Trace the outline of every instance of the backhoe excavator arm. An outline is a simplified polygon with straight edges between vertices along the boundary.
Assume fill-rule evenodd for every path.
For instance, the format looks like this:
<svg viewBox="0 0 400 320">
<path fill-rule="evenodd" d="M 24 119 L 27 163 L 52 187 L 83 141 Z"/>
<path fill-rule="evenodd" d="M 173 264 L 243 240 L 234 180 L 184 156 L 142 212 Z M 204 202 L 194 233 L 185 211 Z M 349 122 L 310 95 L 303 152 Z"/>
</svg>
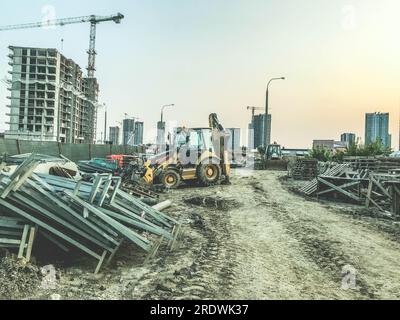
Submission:
<svg viewBox="0 0 400 320">
<path fill-rule="evenodd" d="M 219 157 L 223 175 L 225 176 L 225 182 L 229 184 L 230 172 L 230 163 L 228 155 L 228 150 L 226 149 L 226 145 L 227 139 L 229 135 L 219 121 L 217 114 L 213 113 L 209 115 L 209 125 L 212 130 L 213 141 L 218 158 Z"/>
</svg>

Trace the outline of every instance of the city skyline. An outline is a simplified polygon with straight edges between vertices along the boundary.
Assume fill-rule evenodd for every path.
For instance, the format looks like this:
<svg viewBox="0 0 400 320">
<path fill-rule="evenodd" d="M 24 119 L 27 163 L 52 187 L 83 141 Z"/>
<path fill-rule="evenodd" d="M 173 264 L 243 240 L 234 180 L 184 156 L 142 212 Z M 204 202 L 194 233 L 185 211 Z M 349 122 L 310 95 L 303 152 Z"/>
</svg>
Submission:
<svg viewBox="0 0 400 320">
<path fill-rule="evenodd" d="M 94 1 L 64 3 L 34 0 L 20 2 L 26 10 L 21 11 L 17 6 L 3 4 L 0 13 L 2 25 L 40 21 L 47 15 L 54 13 L 55 18 L 71 17 L 94 14 L 107 15 L 120 11 L 126 17 L 121 25 L 107 24 L 99 26 L 97 46 L 97 75 L 100 85 L 99 101 L 107 104 L 111 111 L 108 121 L 110 125 L 122 120 L 125 112 L 139 117 L 146 123 L 145 142 L 156 136 L 156 127 L 161 106 L 172 101 L 176 107 L 166 110 L 165 121 L 187 126 L 206 126 L 209 113 L 216 111 L 225 127 L 239 127 L 245 132 L 252 115 L 246 109 L 247 105 L 265 107 L 265 89 L 268 79 L 275 76 L 285 76 L 288 80 L 270 87 L 270 112 L 272 116 L 272 140 L 286 147 L 308 147 L 316 137 L 325 138 L 338 137 L 343 132 L 353 132 L 359 137 L 364 137 L 364 114 L 374 112 L 389 112 L 391 116 L 390 131 L 392 135 L 392 147 L 398 149 L 399 89 L 400 67 L 398 61 L 400 46 L 396 40 L 396 31 L 400 26 L 397 14 L 400 10 L 398 1 L 304 1 L 300 7 L 296 1 L 204 1 L 200 3 L 195 1 Z M 78 62 L 82 69 L 86 67 L 89 29 L 87 24 L 46 29 L 19 30 L 0 32 L 0 79 L 4 78 L 9 70 L 7 53 L 10 45 L 56 48 L 60 50 L 63 38 L 63 54 Z M 4 83 L 0 84 L 0 131 L 7 129 L 5 116 L 8 92 Z M 102 130 L 103 115 L 99 112 L 98 138 Z"/>
</svg>

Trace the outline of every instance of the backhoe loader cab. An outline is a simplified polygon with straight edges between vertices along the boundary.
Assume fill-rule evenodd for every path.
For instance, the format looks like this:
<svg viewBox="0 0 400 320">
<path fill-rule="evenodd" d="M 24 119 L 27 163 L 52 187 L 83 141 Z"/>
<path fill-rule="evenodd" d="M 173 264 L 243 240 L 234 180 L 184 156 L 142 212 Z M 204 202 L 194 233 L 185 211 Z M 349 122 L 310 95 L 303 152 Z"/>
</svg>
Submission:
<svg viewBox="0 0 400 320">
<path fill-rule="evenodd" d="M 193 128 L 189 129 L 185 128 L 177 128 L 174 136 L 172 145 L 179 150 L 182 149 L 187 148 L 191 150 L 197 150 L 202 152 L 206 150 L 210 152 L 214 152 L 214 145 L 212 139 L 212 132 L 210 128 Z"/>
<path fill-rule="evenodd" d="M 275 143 L 268 146 L 266 153 L 267 160 L 279 160 L 283 157 L 282 156 L 281 146 Z"/>
</svg>

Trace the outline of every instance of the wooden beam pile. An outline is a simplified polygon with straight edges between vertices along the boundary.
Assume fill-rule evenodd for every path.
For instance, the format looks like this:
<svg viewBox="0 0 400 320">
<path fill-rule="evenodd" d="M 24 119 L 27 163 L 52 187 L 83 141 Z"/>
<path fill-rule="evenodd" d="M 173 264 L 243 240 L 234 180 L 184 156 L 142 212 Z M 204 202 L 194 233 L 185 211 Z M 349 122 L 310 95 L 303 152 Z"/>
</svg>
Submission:
<svg viewBox="0 0 400 320">
<path fill-rule="evenodd" d="M 317 197 L 329 197 L 337 200 L 341 200 L 358 204 L 361 204 L 363 201 L 363 196 L 362 191 L 364 187 L 368 182 L 368 179 L 354 178 L 342 177 L 328 176 L 325 175 L 317 177 L 318 185 L 318 189 L 316 193 Z"/>
<path fill-rule="evenodd" d="M 9 236 L 22 242 L 9 243 L 19 246 L 19 250 L 26 247 L 31 251 L 36 233 L 40 234 L 64 251 L 77 250 L 98 260 L 95 272 L 98 272 L 105 261 L 110 262 L 123 242 L 129 242 L 149 253 L 149 257 L 154 256 L 163 240 L 167 240 L 171 248 L 175 243 L 180 231 L 180 224 L 174 219 L 156 210 L 120 189 L 121 179 L 110 174 L 99 174 L 95 176 L 94 183 L 90 183 L 47 175 L 32 173 L 40 161 L 30 157 L 11 174 L 0 172 L 0 217 L 5 221 L 19 221 L 14 223 L 16 231 Z M 26 237 L 26 229 L 30 231 L 28 243 L 24 241 Z M 2 228 L 2 232 L 8 231 Z M 23 231 L 20 235 L 21 226 Z"/>
<path fill-rule="evenodd" d="M 390 180 L 385 182 L 385 183 L 389 188 L 392 198 L 391 214 L 397 219 L 400 219 L 400 180 L 398 179 L 396 180 Z"/>
<path fill-rule="evenodd" d="M 303 186 L 300 190 L 303 194 L 310 196 L 314 196 L 359 204 L 364 204 L 368 208 L 376 208 L 383 213 L 400 219 L 400 163 L 398 159 L 382 158 L 357 158 L 342 164 L 336 165 Z"/>
<path fill-rule="evenodd" d="M 400 175 L 386 174 L 381 174 L 373 173 L 375 174 L 370 174 L 370 177 L 366 197 L 365 204 L 367 208 L 372 207 L 377 207 L 380 211 L 388 214 L 392 214 L 397 217 L 400 217 L 399 206 L 400 191 L 399 187 L 400 181 Z"/>
<path fill-rule="evenodd" d="M 391 170 L 395 170 L 400 168 L 400 158 L 380 157 L 345 157 L 344 162 L 351 164 L 352 168 L 359 171 L 366 170 L 370 172 L 379 173 L 387 173 L 391 171 Z"/>
<path fill-rule="evenodd" d="M 296 161 L 291 167 L 289 172 L 289 176 L 293 177 L 296 180 L 310 180 L 314 178 L 318 175 L 318 160 L 312 159 L 296 159 Z"/>
<path fill-rule="evenodd" d="M 345 172 L 349 170 L 350 166 L 347 164 L 337 164 L 332 167 L 328 169 L 324 172 L 323 176 L 334 177 L 339 177 L 345 175 Z M 318 182 L 317 177 L 304 185 L 300 190 L 300 192 L 305 194 L 306 195 L 310 196 L 315 195 L 318 190 Z"/>
<path fill-rule="evenodd" d="M 34 238 L 37 230 L 35 226 L 25 223 L 27 222 L 23 219 L 11 217 L 0 216 L 0 247 L 5 248 L 14 248 L 18 249 L 18 258 L 24 258 L 28 261 L 30 261 L 33 245 Z"/>
</svg>

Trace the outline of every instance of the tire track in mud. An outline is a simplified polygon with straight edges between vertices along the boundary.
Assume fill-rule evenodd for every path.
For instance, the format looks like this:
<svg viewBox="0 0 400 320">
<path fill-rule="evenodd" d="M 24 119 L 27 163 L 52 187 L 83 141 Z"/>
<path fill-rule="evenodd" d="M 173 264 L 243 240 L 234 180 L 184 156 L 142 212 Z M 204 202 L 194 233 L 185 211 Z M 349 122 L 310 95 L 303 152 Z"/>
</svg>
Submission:
<svg viewBox="0 0 400 320">
<path fill-rule="evenodd" d="M 149 262 L 148 269 L 155 272 L 147 273 L 126 287 L 124 295 L 126 299 L 172 299 L 176 300 L 183 299 L 212 299 L 225 298 L 230 295 L 236 279 L 234 271 L 236 260 L 237 248 L 231 236 L 229 220 L 229 212 L 215 208 L 192 208 L 185 210 L 188 222 L 185 226 L 176 251 L 169 252 L 166 248 L 161 248 L 159 259 Z M 132 291 L 144 293 L 138 296 L 132 295 Z M 163 266 L 159 268 L 161 260 Z M 171 269 L 166 266 L 175 266 Z M 190 251 L 190 257 L 187 256 Z"/>
<path fill-rule="evenodd" d="M 347 266 L 351 266 L 358 270 L 357 279 L 357 290 L 363 297 L 371 299 L 376 297 L 360 274 L 365 271 L 360 264 L 344 252 L 340 247 L 340 241 L 334 240 L 327 238 L 323 231 L 324 225 L 318 225 L 318 228 L 312 225 L 316 223 L 315 221 L 301 217 L 297 218 L 290 214 L 286 208 L 280 203 L 274 200 L 269 199 L 269 195 L 260 182 L 253 182 L 249 184 L 253 187 L 255 194 L 255 199 L 259 206 L 274 208 L 271 210 L 266 210 L 268 214 L 281 224 L 286 229 L 289 234 L 299 241 L 305 255 L 310 259 L 336 283 L 341 283 L 343 278 L 342 270 Z"/>
</svg>

